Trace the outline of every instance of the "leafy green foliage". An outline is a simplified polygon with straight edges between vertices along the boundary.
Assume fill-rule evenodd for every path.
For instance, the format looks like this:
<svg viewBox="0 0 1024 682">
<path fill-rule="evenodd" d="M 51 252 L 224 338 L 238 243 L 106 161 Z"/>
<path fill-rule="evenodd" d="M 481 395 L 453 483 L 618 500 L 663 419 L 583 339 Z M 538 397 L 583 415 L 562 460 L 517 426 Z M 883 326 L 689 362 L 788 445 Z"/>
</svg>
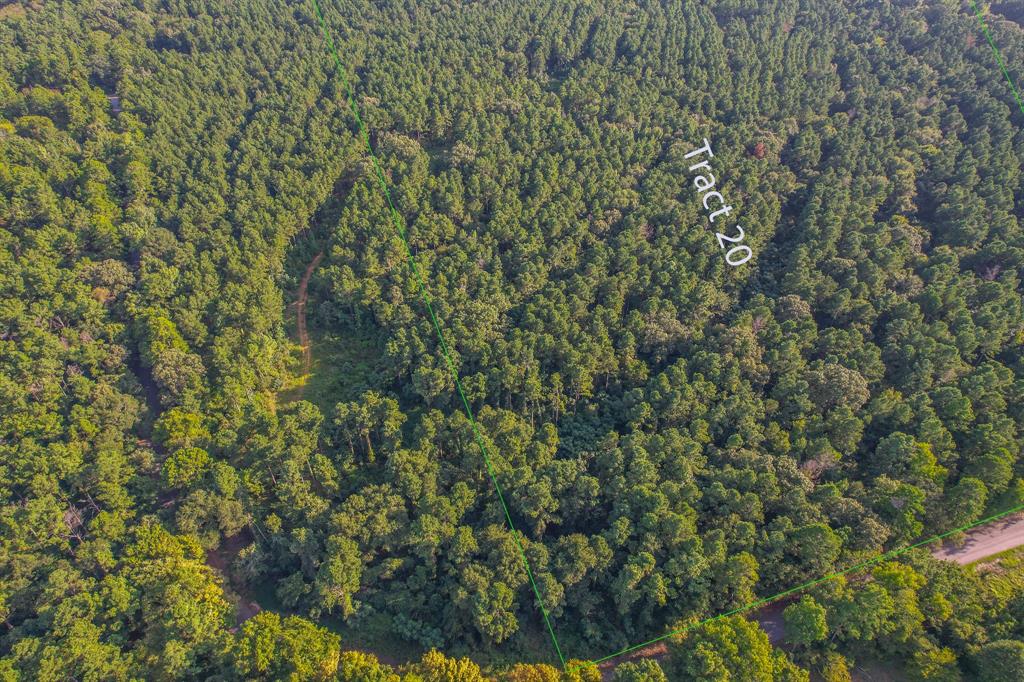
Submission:
<svg viewBox="0 0 1024 682">
<path fill-rule="evenodd" d="M 807 673 L 794 668 L 781 652 L 773 651 L 767 636 L 757 625 L 737 615 L 696 626 L 671 645 L 667 667 L 669 676 L 673 679 L 697 679 L 718 682 L 729 682 L 743 680 L 759 681 L 786 680 L 810 680 Z"/>
<path fill-rule="evenodd" d="M 787 607 L 784 612 L 784 616 L 787 638 L 793 644 L 806 646 L 824 639 L 828 633 L 825 609 L 809 596 L 804 596 L 797 602 Z"/>
<path fill-rule="evenodd" d="M 487 679 L 491 669 L 430 650 L 472 651 L 485 661 L 549 656 L 517 544 L 521 545 L 566 651 L 602 654 L 758 599 L 930 534 L 957 528 L 1024 500 L 1020 458 L 1024 407 L 1021 196 L 1024 124 L 972 17 L 954 2 L 644 2 L 326 2 L 324 8 L 447 339 L 520 542 L 512 536 L 401 246 L 316 25 L 306 6 L 271 0 L 225 6 L 198 2 L 9 4 L 0 9 L 0 540 L 0 674 L 11 679 Z M 1012 678 L 1024 609 L 1016 586 L 983 587 L 971 573 L 917 556 L 820 587 L 786 611 L 798 661 L 838 681 L 860 657 L 893 659 L 918 679 Z M 754 625 L 733 617 L 702 626 L 675 644 L 664 674 L 747 680 L 806 678 Z M 687 151 L 711 139 L 718 182 L 757 257 L 737 269 L 724 264 L 688 175 Z M 325 254 L 310 283 L 309 324 L 340 348 L 321 354 L 308 403 L 293 389 L 298 357 L 286 331 L 295 258 L 313 245 Z M 397 669 L 341 648 L 322 624 L 341 622 L 350 632 L 380 622 L 426 656 Z M 1011 66 L 1024 60 L 1020 27 L 993 16 L 992 32 Z M 274 595 L 288 614 L 235 612 L 258 589 Z M 574 678 L 538 664 L 494 671 L 520 679 Z M 659 680 L 657 666 L 638 663 L 615 674 Z"/>
<path fill-rule="evenodd" d="M 1024 643 L 1017 640 L 1000 640 L 988 644 L 978 652 L 975 664 L 978 671 L 978 678 L 981 682 L 1010 681 L 1016 681 L 1024 679 Z"/>
</svg>

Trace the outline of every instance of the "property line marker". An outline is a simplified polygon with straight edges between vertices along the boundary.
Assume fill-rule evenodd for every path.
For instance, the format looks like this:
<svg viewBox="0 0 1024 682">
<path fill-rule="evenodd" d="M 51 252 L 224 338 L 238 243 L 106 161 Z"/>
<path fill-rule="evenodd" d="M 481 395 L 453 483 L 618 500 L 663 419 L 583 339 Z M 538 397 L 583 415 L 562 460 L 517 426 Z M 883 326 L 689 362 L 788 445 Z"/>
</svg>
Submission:
<svg viewBox="0 0 1024 682">
<path fill-rule="evenodd" d="M 773 596 L 758 600 L 747 605 L 706 619 L 640 644 L 634 645 L 604 657 L 569 667 L 567 671 L 575 670 L 600 663 L 686 632 L 698 626 L 732 615 L 748 611 L 775 601 L 789 595 L 873 564 L 892 558 L 912 549 L 935 542 L 951 535 L 976 527 L 1019 511 L 1024 510 L 1024 504 L 968 525 L 927 539 L 901 549 L 894 550 L 848 568 L 793 588 Z M 1004 63 L 1002 56 L 992 37 L 981 12 L 975 0 L 969 0 L 981 28 L 993 52 L 996 61 L 1023 115 L 1024 113 L 1024 102 Z"/>
<path fill-rule="evenodd" d="M 855 572 L 868 566 L 888 560 L 912 550 L 1009 515 L 1024 510 L 1023 504 L 972 523 L 920 541 L 914 544 L 887 552 L 849 567 L 784 591 L 769 597 L 763 598 L 732 610 L 708 618 L 667 633 L 643 643 L 631 646 L 601 658 L 577 664 L 567 668 L 567 672 L 598 664 L 633 651 L 684 633 L 697 627 L 723 618 L 745 612 L 768 604 L 790 595 L 847 574 Z"/>
<path fill-rule="evenodd" d="M 482 454 L 487 472 L 494 486 L 508 526 L 515 541 L 521 560 L 562 666 L 567 664 L 562 653 L 520 539 L 519 533 L 515 527 L 493 468 L 486 446 L 480 433 L 473 413 L 463 390 L 459 376 L 450 355 L 447 343 L 433 308 L 429 294 L 414 258 L 401 217 L 394 205 L 384 175 L 370 141 L 368 133 L 357 108 L 344 66 L 339 57 L 317 0 L 310 0 L 344 86 L 349 107 L 354 116 L 376 174 L 377 179 L 386 198 L 391 216 L 405 249 L 409 265 L 418 285 L 419 291 L 439 341 L 442 352 L 471 425 L 475 440 Z"/>
<path fill-rule="evenodd" d="M 980 24 L 982 30 L 988 42 L 991 47 L 996 60 L 1023 115 L 1024 113 L 1024 102 L 1003 61 L 1001 54 L 992 37 L 975 0 L 970 0 L 974 12 Z"/>
<path fill-rule="evenodd" d="M 755 609 L 822 583 L 896 557 L 909 551 L 1023 510 L 1024 504 L 975 522 L 860 562 L 852 566 L 729 611 L 716 615 L 600 658 L 567 666 L 521 541 L 519 532 L 515 527 L 493 468 L 488 452 L 465 394 L 425 284 L 414 258 L 401 217 L 394 205 L 386 180 L 355 102 L 352 89 L 317 0 L 310 0 L 344 87 L 347 101 L 356 122 L 375 172 L 376 178 L 385 196 L 394 225 L 406 251 L 407 259 L 439 342 L 443 355 L 472 428 L 475 440 L 481 452 L 487 472 L 495 488 L 502 509 L 555 649 L 564 669 L 569 672 L 592 666 L 684 633 L 705 624 Z M 1006 68 L 975 0 L 969 0 L 998 64 L 1023 115 L 1024 101 Z"/>
</svg>

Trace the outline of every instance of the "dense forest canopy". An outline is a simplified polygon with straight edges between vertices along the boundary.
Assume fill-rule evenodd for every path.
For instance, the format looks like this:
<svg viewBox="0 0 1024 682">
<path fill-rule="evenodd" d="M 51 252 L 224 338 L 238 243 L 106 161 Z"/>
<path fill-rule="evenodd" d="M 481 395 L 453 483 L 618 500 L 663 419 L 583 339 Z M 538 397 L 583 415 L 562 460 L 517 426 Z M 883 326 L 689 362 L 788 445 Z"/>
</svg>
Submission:
<svg viewBox="0 0 1024 682">
<path fill-rule="evenodd" d="M 743 605 L 918 540 L 1024 504 L 1024 174 L 1024 117 L 969 4 L 946 0 L 530 0 L 320 1 L 516 527 L 566 658 L 590 659 Z M 594 667 L 562 673 L 500 505 L 310 4 L 285 0 L 9 2 L 0 7 L 0 612 L 0 679 L 590 680 Z M 616 680 L 767 680 L 848 679 L 852 663 L 887 659 L 911 680 L 1024 680 L 1024 583 L 991 581 L 920 550 L 820 585 L 785 607 L 787 647 L 775 649 L 756 623 L 736 615 L 699 626 L 670 641 L 662 659 L 631 661 L 615 669 Z M 301 273 L 318 253 L 307 311 L 326 391 L 304 386 L 290 307 Z M 1024 81 L 1024 30 L 1014 2 L 979 7 L 1015 83 Z M 712 224 L 693 165 L 705 158 L 730 214 Z M 752 258 L 734 268 L 715 233 L 738 224 Z M 369 652 L 384 637 L 401 659 L 385 666 Z"/>
</svg>

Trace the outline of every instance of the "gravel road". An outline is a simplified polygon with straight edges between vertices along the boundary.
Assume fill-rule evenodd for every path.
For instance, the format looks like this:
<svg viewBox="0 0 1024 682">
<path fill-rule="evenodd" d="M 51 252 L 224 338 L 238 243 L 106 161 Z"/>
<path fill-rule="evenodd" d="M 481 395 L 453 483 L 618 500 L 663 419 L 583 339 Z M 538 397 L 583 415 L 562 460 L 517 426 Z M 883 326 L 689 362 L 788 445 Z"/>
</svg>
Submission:
<svg viewBox="0 0 1024 682">
<path fill-rule="evenodd" d="M 1024 514 L 1015 514 L 966 532 L 967 540 L 959 547 L 947 543 L 934 549 L 932 553 L 936 558 L 953 561 L 962 565 L 968 564 L 1019 546 L 1024 545 Z"/>
</svg>

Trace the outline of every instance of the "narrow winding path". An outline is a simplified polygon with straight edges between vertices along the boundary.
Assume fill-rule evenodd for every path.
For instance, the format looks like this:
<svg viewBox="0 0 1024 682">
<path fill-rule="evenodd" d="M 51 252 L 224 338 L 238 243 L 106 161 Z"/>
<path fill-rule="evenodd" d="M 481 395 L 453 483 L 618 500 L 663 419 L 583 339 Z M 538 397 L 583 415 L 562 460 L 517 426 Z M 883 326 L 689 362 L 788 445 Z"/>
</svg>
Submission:
<svg viewBox="0 0 1024 682">
<path fill-rule="evenodd" d="M 968 531 L 965 542 L 958 546 L 943 544 L 932 548 L 933 556 L 963 565 L 969 564 L 1024 544 L 1024 514 L 1016 514 Z M 294 303 L 296 311 L 296 326 L 298 341 L 302 348 L 302 375 L 310 374 L 312 367 L 312 354 L 306 316 L 306 308 L 308 300 L 308 284 L 315 269 L 323 259 L 325 252 L 319 251 L 307 266 L 301 278 Z M 750 618 L 757 620 L 768 634 L 773 645 L 783 644 L 785 634 L 781 611 L 789 601 L 770 604 L 749 614 Z M 599 664 L 603 679 L 610 680 L 616 666 L 627 661 L 643 658 L 662 659 L 667 653 L 667 642 L 660 642 Z M 377 654 L 381 661 L 390 662 L 390 660 Z"/>
<path fill-rule="evenodd" d="M 954 562 L 960 565 L 967 565 L 1020 546 L 1024 545 L 1024 513 L 1017 513 L 970 530 L 965 535 L 965 541 L 959 544 L 945 543 L 932 546 L 931 553 L 935 558 Z M 759 623 L 773 645 L 778 646 L 784 644 L 785 630 L 782 614 L 783 609 L 794 600 L 790 597 L 747 613 L 747 617 Z M 668 649 L 666 642 L 662 641 L 631 653 L 599 664 L 603 680 L 611 680 L 616 666 L 627 661 L 642 658 L 662 659 L 667 655 Z"/>
<path fill-rule="evenodd" d="M 236 608 L 236 624 L 240 625 L 261 611 L 261 607 L 256 601 L 251 589 L 243 583 L 237 582 L 233 577 L 230 569 L 239 552 L 252 541 L 252 536 L 246 529 L 235 535 L 224 539 L 219 548 L 206 552 L 206 563 L 223 577 L 225 584 L 240 598 Z M 296 316 L 296 336 L 302 348 L 302 375 L 310 374 L 312 364 L 311 346 L 306 319 L 306 308 L 308 300 L 308 285 L 313 272 L 325 255 L 321 249 L 307 266 L 300 280 L 295 300 L 287 306 L 294 307 Z M 300 385 L 297 390 L 300 398 L 304 387 Z"/>
<path fill-rule="evenodd" d="M 308 300 L 308 285 L 313 272 L 324 256 L 324 251 L 319 251 L 305 269 L 299 284 L 295 305 L 296 311 L 296 324 L 298 340 L 302 350 L 302 374 L 307 375 L 311 372 L 312 364 L 312 357 L 310 340 L 307 327 L 306 314 L 306 308 Z"/>
</svg>

